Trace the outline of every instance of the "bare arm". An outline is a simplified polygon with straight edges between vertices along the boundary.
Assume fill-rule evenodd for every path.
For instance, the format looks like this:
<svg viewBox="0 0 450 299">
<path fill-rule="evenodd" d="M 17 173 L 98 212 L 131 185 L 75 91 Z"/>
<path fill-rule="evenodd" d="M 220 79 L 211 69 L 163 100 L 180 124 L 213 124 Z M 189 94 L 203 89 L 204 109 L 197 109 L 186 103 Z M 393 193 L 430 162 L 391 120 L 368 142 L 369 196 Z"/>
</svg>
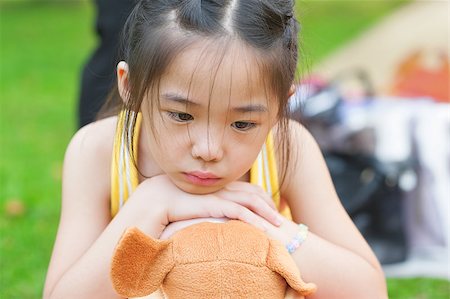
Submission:
<svg viewBox="0 0 450 299">
<path fill-rule="evenodd" d="M 103 144 L 98 139 L 112 143 L 112 136 L 106 138 L 101 134 L 108 134 L 104 129 L 112 127 L 107 120 L 98 125 L 86 127 L 76 134 L 68 147 L 65 157 L 63 175 L 62 207 L 60 223 L 50 265 L 48 271 L 44 292 L 44 298 L 117 298 L 109 281 L 109 263 L 113 250 L 125 227 L 133 225 L 137 226 L 149 233 L 155 234 L 152 228 L 158 226 L 157 210 L 149 211 L 138 210 L 135 203 L 126 206 L 123 211 L 110 223 L 111 219 L 109 211 L 109 189 L 111 145 L 106 151 Z"/>
<path fill-rule="evenodd" d="M 380 265 L 372 251 L 349 217 L 340 202 L 336 193 L 327 168 L 319 148 L 311 135 L 301 126 L 297 124 L 292 124 L 293 137 L 292 141 L 293 151 L 296 155 L 291 160 L 286 184 L 281 193 L 285 196 L 290 205 L 294 221 L 298 223 L 304 223 L 311 229 L 307 239 L 292 256 L 299 266 L 303 278 L 308 282 L 315 282 L 318 286 L 318 291 L 311 298 L 387 298 L 385 279 Z M 293 222 L 287 220 L 279 229 L 274 227 L 270 234 L 284 243 L 288 243 L 296 233 L 297 225 Z"/>
</svg>

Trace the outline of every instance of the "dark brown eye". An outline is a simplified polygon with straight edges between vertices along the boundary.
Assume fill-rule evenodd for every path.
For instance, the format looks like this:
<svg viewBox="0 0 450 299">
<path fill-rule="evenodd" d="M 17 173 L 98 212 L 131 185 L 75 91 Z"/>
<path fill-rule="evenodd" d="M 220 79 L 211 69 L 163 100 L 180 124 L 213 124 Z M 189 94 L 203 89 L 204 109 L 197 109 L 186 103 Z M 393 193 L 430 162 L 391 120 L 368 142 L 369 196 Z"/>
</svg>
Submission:
<svg viewBox="0 0 450 299">
<path fill-rule="evenodd" d="M 169 117 L 178 122 L 188 122 L 194 119 L 193 116 L 187 113 L 173 112 L 168 112 Z"/>
<path fill-rule="evenodd" d="M 256 126 L 256 124 L 251 122 L 239 121 L 232 123 L 232 127 L 240 131 L 245 131 L 249 130 L 254 127 Z"/>
</svg>

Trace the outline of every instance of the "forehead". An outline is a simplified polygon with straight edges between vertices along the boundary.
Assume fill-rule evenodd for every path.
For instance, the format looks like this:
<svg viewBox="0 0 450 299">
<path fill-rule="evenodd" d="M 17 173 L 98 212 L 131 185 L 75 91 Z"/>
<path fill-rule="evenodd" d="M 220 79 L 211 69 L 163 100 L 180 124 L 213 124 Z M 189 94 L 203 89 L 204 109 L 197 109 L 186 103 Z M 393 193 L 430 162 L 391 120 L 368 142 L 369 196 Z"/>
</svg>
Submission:
<svg viewBox="0 0 450 299">
<path fill-rule="evenodd" d="M 177 55 L 167 68 L 161 79 L 160 92 L 177 92 L 188 96 L 198 102 L 213 101 L 225 98 L 228 104 L 228 99 L 232 102 L 253 102 L 257 101 L 268 102 L 271 97 L 271 92 L 265 83 L 264 76 L 261 65 L 261 60 L 255 50 L 248 47 L 241 42 L 237 41 L 226 42 L 222 41 L 203 40 L 189 46 L 181 53 Z"/>
</svg>

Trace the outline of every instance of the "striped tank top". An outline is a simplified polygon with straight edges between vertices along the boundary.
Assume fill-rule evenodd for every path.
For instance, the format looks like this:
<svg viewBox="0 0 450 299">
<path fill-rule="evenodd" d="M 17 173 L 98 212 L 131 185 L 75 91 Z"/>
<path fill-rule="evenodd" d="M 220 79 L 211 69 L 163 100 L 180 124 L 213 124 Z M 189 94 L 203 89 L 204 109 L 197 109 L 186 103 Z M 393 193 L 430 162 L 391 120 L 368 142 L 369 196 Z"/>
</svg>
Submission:
<svg viewBox="0 0 450 299">
<path fill-rule="evenodd" d="M 127 199 L 139 184 L 138 169 L 132 159 L 138 160 L 138 143 L 142 118 L 140 113 L 138 113 L 135 126 L 126 128 L 125 126 L 127 114 L 122 111 L 118 117 L 117 127 L 114 141 L 112 162 L 111 169 L 111 215 L 114 217 L 125 203 Z M 262 187 L 264 191 L 271 195 L 274 202 L 280 213 L 287 218 L 291 220 L 291 214 L 288 206 L 284 205 L 281 200 L 279 192 L 279 185 L 276 161 L 275 158 L 272 132 L 270 132 L 257 158 L 250 169 L 250 183 L 258 185 Z M 130 137 L 133 130 L 133 147 L 130 146 L 132 141 Z M 133 153 L 128 152 L 131 147 L 133 149 Z M 128 134 L 124 133 L 128 130 Z"/>
</svg>

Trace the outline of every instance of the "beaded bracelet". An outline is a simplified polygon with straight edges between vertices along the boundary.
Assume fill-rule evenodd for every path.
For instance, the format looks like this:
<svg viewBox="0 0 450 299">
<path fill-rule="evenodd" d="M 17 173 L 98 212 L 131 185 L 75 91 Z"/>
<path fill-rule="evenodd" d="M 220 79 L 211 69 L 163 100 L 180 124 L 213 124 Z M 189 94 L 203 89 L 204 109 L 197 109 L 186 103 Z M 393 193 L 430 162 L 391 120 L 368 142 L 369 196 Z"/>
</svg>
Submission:
<svg viewBox="0 0 450 299">
<path fill-rule="evenodd" d="M 286 248 L 291 255 L 305 240 L 307 236 L 308 232 L 308 228 L 307 226 L 303 224 L 299 224 L 299 229 L 297 233 L 293 239 L 286 245 Z"/>
</svg>

